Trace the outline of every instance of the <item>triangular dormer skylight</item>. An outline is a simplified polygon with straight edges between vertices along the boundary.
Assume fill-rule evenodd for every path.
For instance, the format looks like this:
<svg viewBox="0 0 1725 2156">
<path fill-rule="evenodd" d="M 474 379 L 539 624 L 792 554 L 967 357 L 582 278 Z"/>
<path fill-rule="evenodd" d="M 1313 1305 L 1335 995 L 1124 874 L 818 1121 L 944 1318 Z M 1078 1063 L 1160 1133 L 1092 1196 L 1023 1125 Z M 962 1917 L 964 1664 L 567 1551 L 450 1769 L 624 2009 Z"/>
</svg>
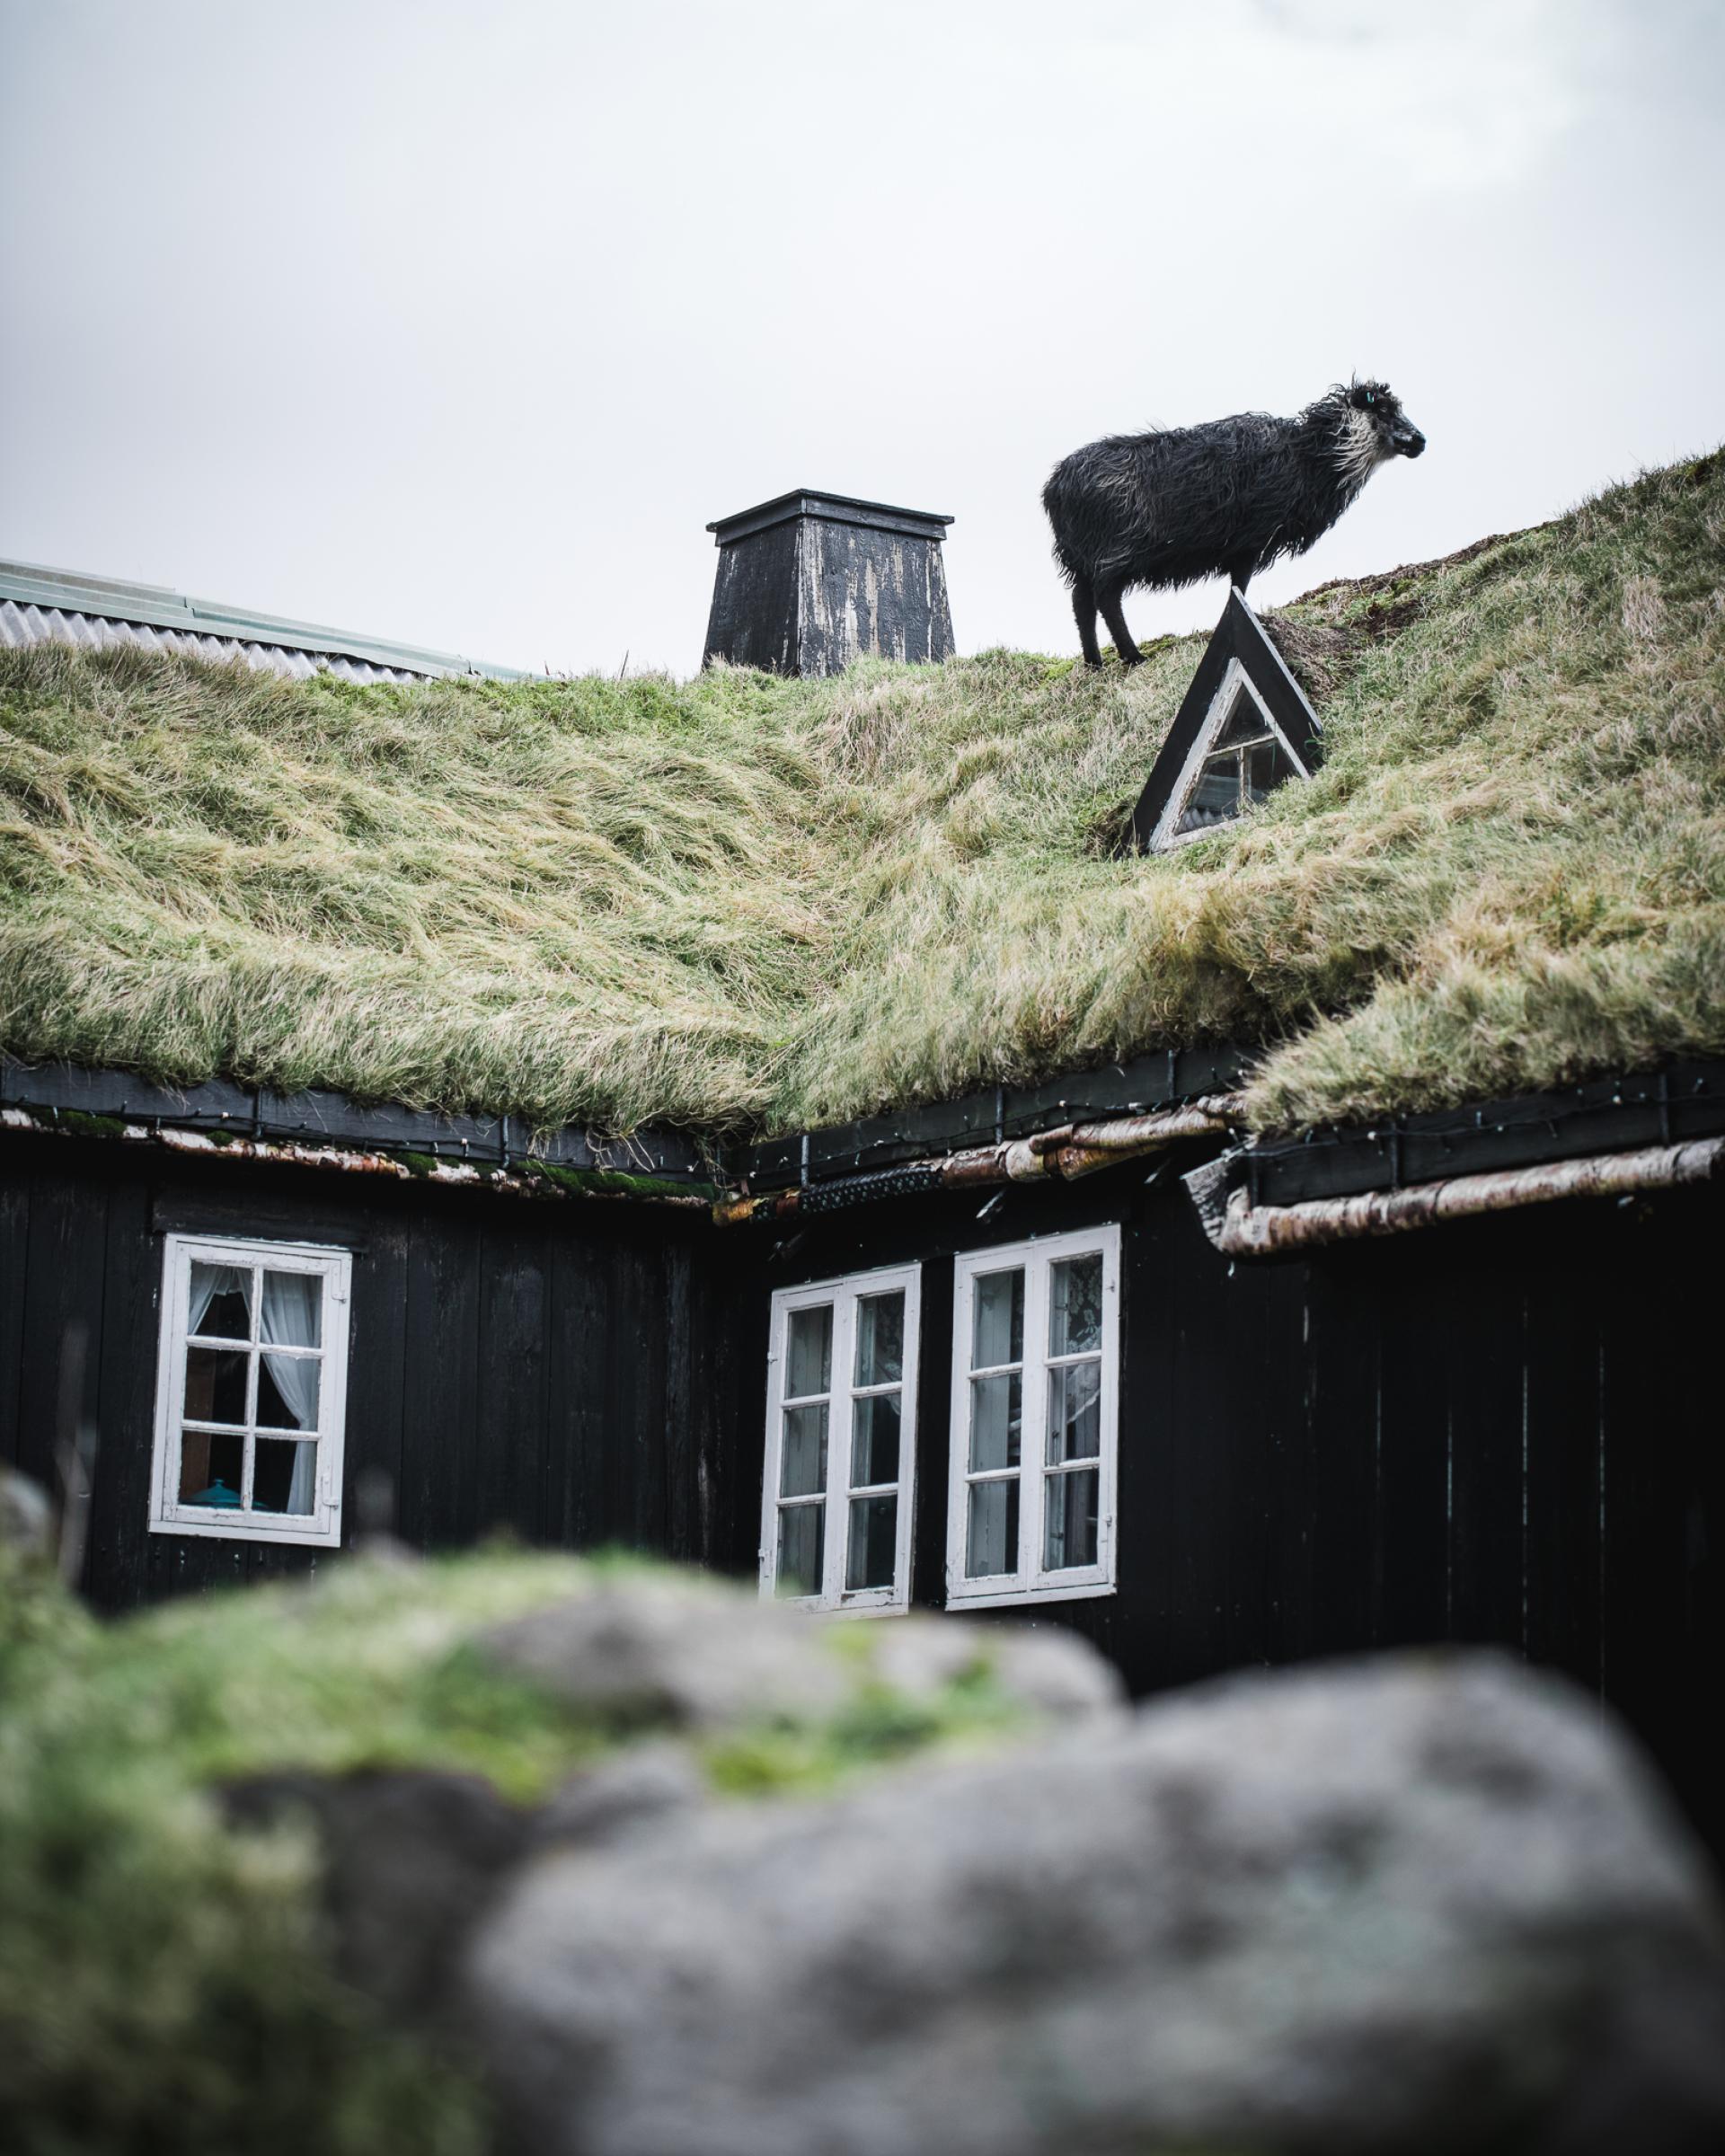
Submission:
<svg viewBox="0 0 1725 2156">
<path fill-rule="evenodd" d="M 1322 723 L 1237 588 L 1231 591 L 1227 605 L 1187 692 L 1134 815 L 1131 843 L 1139 850 L 1167 851 L 1239 816 L 1289 779 L 1309 777 L 1322 757 Z"/>
</svg>

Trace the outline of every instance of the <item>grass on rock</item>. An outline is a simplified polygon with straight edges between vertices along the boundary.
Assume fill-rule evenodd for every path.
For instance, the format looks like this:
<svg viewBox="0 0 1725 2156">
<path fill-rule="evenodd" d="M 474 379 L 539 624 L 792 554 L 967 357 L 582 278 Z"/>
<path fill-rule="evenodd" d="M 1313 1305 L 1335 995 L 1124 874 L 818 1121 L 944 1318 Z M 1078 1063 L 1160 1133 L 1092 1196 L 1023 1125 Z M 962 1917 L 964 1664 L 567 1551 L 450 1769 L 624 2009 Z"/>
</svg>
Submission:
<svg viewBox="0 0 1725 2156">
<path fill-rule="evenodd" d="M 0 1547 L 0 2140 L 22 2156 L 474 2156 L 487 2144 L 482 2099 L 458 2062 L 394 2028 L 334 1975 L 319 1905 L 319 1853 L 307 1829 L 241 1830 L 228 1822 L 215 1795 L 222 1782 L 274 1770 L 445 1769 L 484 1776 L 512 1801 L 535 1801 L 570 1773 L 654 1729 L 650 1723 L 583 1719 L 528 1683 L 506 1677 L 482 1658 L 473 1634 L 644 1563 L 497 1551 L 400 1567 L 337 1559 L 309 1585 L 244 1587 L 98 1624 L 39 1567 Z M 1024 1724 L 982 1664 L 928 1696 L 902 1696 L 873 1676 L 867 1628 L 828 1626 L 823 1633 L 854 1680 L 830 1719 L 747 1725 L 705 1740 L 697 1752 L 714 1790 L 735 1798 L 821 1791 L 924 1749 L 989 1741 Z"/>
<path fill-rule="evenodd" d="M 1171 858 L 1120 861 L 1110 853 L 1190 676 L 1202 640 L 1164 640 L 1133 676 L 1003 650 L 929 669 L 870 663 L 807 684 L 718 667 L 698 678 L 356 687 L 323 676 L 304 684 L 138 653 L 0 652 L 0 1047 L 189 1082 L 210 1076 L 625 1129 L 648 1121 L 781 1132 L 1210 1038 L 1263 1043 L 1251 1113 L 1267 1129 L 1447 1103 L 1725 1047 L 1725 457 L 1716 455 L 1616 487 L 1558 521 L 1395 576 L 1324 588 L 1269 619 L 1327 725 L 1323 770 Z"/>
</svg>

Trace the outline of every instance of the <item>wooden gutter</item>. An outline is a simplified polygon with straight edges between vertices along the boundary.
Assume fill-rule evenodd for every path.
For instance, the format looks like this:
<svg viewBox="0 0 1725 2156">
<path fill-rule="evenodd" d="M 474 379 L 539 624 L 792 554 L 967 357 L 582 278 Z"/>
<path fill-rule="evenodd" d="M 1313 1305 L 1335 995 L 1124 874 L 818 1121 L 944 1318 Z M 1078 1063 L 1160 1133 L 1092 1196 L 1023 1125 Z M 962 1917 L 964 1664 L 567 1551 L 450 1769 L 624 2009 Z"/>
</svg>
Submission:
<svg viewBox="0 0 1725 2156">
<path fill-rule="evenodd" d="M 1212 1162 L 1183 1178 L 1211 1243 L 1229 1258 L 1266 1257 L 1349 1241 L 1405 1233 L 1446 1222 L 1575 1197 L 1626 1197 L 1711 1181 L 1725 1162 L 1725 1135 L 1559 1162 L 1525 1168 L 1464 1175 L 1427 1183 L 1281 1206 L 1254 1206 L 1245 1187 L 1225 1190 L 1230 1162 Z"/>
<path fill-rule="evenodd" d="M 1208 1097 L 1169 1110 L 1084 1124 L 1068 1123 L 1023 1137 L 763 1195 L 721 1200 L 713 1207 L 714 1221 L 721 1226 L 839 1209 L 883 1197 L 912 1195 L 920 1190 L 1077 1179 L 1188 1138 L 1225 1134 L 1235 1127 L 1241 1109 L 1237 1095 Z"/>
</svg>

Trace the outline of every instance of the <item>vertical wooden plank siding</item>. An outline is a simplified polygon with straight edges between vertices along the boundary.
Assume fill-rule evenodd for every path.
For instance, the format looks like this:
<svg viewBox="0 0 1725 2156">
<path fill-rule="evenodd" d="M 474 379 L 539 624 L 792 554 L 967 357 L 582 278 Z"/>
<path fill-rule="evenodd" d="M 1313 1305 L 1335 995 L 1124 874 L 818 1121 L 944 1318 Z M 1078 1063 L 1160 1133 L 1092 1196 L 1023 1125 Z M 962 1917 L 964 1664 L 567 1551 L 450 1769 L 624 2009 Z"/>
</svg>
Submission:
<svg viewBox="0 0 1725 2156">
<path fill-rule="evenodd" d="M 0 1174 L 0 1461 L 17 1463 L 21 1446 L 20 1394 L 23 1350 L 31 1184 L 28 1174 Z"/>
<path fill-rule="evenodd" d="M 596 1266 L 587 1247 L 553 1236 L 547 1374 L 547 1411 L 551 1439 L 546 1454 L 545 1519 L 548 1539 L 572 1550 L 591 1550 L 604 1539 L 597 1490 L 606 1431 L 605 1371 L 610 1343 L 618 1337 L 613 1313 L 613 1269 Z"/>
<path fill-rule="evenodd" d="M 23 1356 L 21 1376 L 17 1463 L 24 1472 L 51 1489 L 61 1365 L 71 1325 L 85 1328 L 86 1346 L 81 1412 L 93 1420 L 98 1406 L 103 1289 L 107 1268 L 108 1187 L 101 1182 L 40 1178 L 31 1190 L 23 1299 Z"/>
<path fill-rule="evenodd" d="M 1388 1648 L 1449 1638 L 1453 1606 L 1451 1532 L 1454 1458 L 1449 1382 L 1454 1344 L 1467 1320 L 1465 1285 L 1418 1265 L 1384 1266 L 1376 1297 L 1382 1344 L 1379 1374 L 1380 1448 L 1376 1463 L 1376 1511 L 1384 1561 L 1378 1568 L 1371 1645 Z M 1378 1252 L 1349 1252 L 1351 1278 L 1361 1285 L 1364 1268 Z"/>
<path fill-rule="evenodd" d="M 357 1251 L 353 1267 L 344 1471 L 346 1516 L 350 1533 L 361 1524 L 355 1507 L 357 1495 L 371 1480 L 383 1501 L 386 1522 L 399 1520 L 403 1482 L 403 1425 L 409 1286 L 409 1229 L 394 1213 L 375 1212 L 367 1217 L 364 1245 Z"/>
<path fill-rule="evenodd" d="M 1381 1367 L 1378 1328 L 1361 1321 L 1362 1297 L 1347 1266 L 1331 1262 L 1310 1267 L 1305 1280 L 1303 1351 L 1309 1499 L 1309 1615 L 1302 1652 L 1320 1656 L 1355 1651 L 1374 1641 L 1383 1586 L 1380 1501 Z"/>
<path fill-rule="evenodd" d="M 480 1375 L 480 1270 L 474 1260 L 473 1233 L 430 1209 L 407 1240 L 401 1479 L 397 1531 L 411 1546 L 455 1549 L 473 1542 L 479 1535 L 478 1439 Z"/>
<path fill-rule="evenodd" d="M 1525 1650 L 1531 1660 L 1561 1669 L 1597 1696 L 1604 1683 L 1601 1657 L 1602 1480 L 1604 1427 L 1602 1312 L 1608 1290 L 1592 1272 L 1578 1278 L 1552 1268 L 1534 1268 L 1527 1278 L 1525 1426 L 1527 1458 L 1527 1516 Z"/>
<path fill-rule="evenodd" d="M 481 1383 L 477 1480 L 481 1533 L 505 1528 L 530 1543 L 544 1538 L 547 1294 L 543 1250 L 534 1229 L 505 1208 L 496 1207 L 479 1231 Z"/>
<path fill-rule="evenodd" d="M 1466 1348 L 1448 1356 L 1450 1463 L 1449 1618 L 1446 1636 L 1457 1640 L 1524 1646 L 1527 1339 L 1522 1254 L 1518 1240 L 1498 1245 L 1500 1255 L 1482 1263 L 1473 1275 Z"/>
<path fill-rule="evenodd" d="M 1725 1849 L 1725 1800 L 1707 1705 L 1725 1648 L 1721 1576 L 1725 1489 L 1713 1324 L 1720 1194 L 1676 1191 L 1633 1206 L 1568 1205 L 1273 1263 L 1229 1265 L 1205 1241 L 1176 1178 L 1123 1169 L 1066 1188 L 1009 1191 L 996 1206 L 955 1191 L 735 1233 L 629 1206 L 526 1203 L 58 1139 L 0 1139 L 0 1445 L 31 1473 L 49 1479 L 61 1341 L 73 1317 L 92 1329 L 84 1402 L 102 1435 L 86 1585 L 102 1607 L 314 1568 L 309 1552 L 266 1543 L 147 1533 L 162 1236 L 173 1229 L 337 1243 L 355 1253 L 349 1480 L 376 1466 L 395 1482 L 398 1530 L 418 1547 L 461 1547 L 495 1526 L 564 1548 L 621 1542 L 752 1576 L 759 1535 L 768 1302 L 774 1288 L 912 1261 L 924 1268 L 912 1599 L 942 1604 L 950 1429 L 953 1255 L 1111 1221 L 1123 1228 L 1117 1592 L 990 1613 L 981 1621 L 1070 1625 L 1098 1643 L 1140 1694 L 1252 1665 L 1449 1639 L 1494 1643 L 1568 1673 L 1623 1711 L 1670 1772 L 1696 1820 Z"/>
<path fill-rule="evenodd" d="M 86 1589 L 136 1571 L 148 1547 L 139 1547 L 138 1523 L 147 1518 L 151 1504 L 151 1446 L 128 1441 L 128 1433 L 153 1430 L 161 1285 L 160 1241 L 150 1233 L 150 1192 L 142 1182 L 115 1182 L 109 1193 L 102 1333 L 96 1353 L 98 1451 L 94 1466 L 84 1577 Z"/>
</svg>

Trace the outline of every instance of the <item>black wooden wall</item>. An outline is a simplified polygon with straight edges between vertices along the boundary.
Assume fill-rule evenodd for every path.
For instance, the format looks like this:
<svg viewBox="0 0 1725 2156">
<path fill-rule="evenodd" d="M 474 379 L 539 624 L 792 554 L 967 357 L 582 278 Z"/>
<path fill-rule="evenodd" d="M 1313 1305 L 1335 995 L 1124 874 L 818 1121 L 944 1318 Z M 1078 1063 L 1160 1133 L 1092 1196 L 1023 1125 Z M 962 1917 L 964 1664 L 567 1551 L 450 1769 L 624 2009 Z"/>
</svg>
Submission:
<svg viewBox="0 0 1725 2156">
<path fill-rule="evenodd" d="M 1207 1243 L 1178 1181 L 1166 1171 L 1147 1188 L 1142 1166 L 1064 1190 L 1016 1189 L 981 1223 L 979 1193 L 908 1201 L 808 1221 L 792 1244 L 782 1223 L 765 1258 L 745 1361 L 763 1368 L 769 1288 L 916 1258 L 924 1261 L 915 1599 L 939 1605 L 944 1561 L 953 1251 L 1106 1220 L 1123 1222 L 1123 1330 L 1117 1594 L 984 1617 L 1075 1626 L 1105 1648 L 1139 1694 L 1247 1666 L 1440 1641 L 1492 1643 L 1563 1672 L 1623 1712 L 1652 1748 L 1714 1846 L 1725 1853 L 1725 1780 L 1712 1708 L 1725 1653 L 1725 1432 L 1719 1375 L 1717 1242 L 1725 1206 L 1714 1191 L 1676 1193 L 1627 1206 L 1577 1202 L 1319 1252 L 1304 1260 L 1232 1265 Z M 755 1427 L 738 1444 L 739 1568 L 756 1558 L 763 1433 Z"/>
<path fill-rule="evenodd" d="M 736 1484 L 713 1466 L 734 1415 L 730 1329 L 713 1321 L 705 1259 L 712 1233 L 705 1217 L 610 1200 L 532 1201 L 357 1176 L 183 1157 L 97 1141 L 7 1137 L 0 1145 L 0 1455 L 49 1481 L 61 1345 L 71 1320 L 89 1329 L 84 1406 L 100 1436 L 84 1584 L 101 1606 L 124 1608 L 172 1592 L 309 1569 L 320 1553 L 290 1547 L 147 1532 L 163 1234 L 178 1230 L 321 1241 L 353 1250 L 344 1523 L 353 1530 L 355 1481 L 369 1469 L 390 1478 L 397 1533 L 417 1546 L 459 1547 L 500 1528 L 530 1542 L 582 1548 L 618 1543 L 699 1561 L 739 1539 L 724 1507 Z"/>
<path fill-rule="evenodd" d="M 1725 1854 L 1725 1789 L 1712 1710 L 1725 1645 L 1725 1463 L 1715 1326 L 1721 1197 L 1703 1189 L 1635 1203 L 1554 1206 L 1269 1264 L 1231 1265 L 1207 1244 L 1173 1174 L 1128 1167 L 1067 1189 L 1013 1189 L 980 1222 L 981 1193 L 953 1193 L 738 1230 L 632 1203 L 528 1201 L 74 1140 L 0 1139 L 0 1454 L 48 1478 L 59 1345 L 68 1319 L 91 1328 L 84 1405 L 102 1433 L 86 1586 L 109 1608 L 239 1578 L 305 1569 L 311 1552 L 146 1532 L 162 1233 L 181 1229 L 333 1241 L 354 1250 L 347 1478 L 377 1467 L 395 1486 L 399 1533 L 426 1547 L 460 1546 L 500 1525 L 535 1543 L 634 1545 L 752 1576 L 759 1535 L 768 1301 L 773 1287 L 915 1259 L 924 1265 L 915 1598 L 942 1601 L 953 1252 L 1109 1219 L 1124 1224 L 1119 1593 L 979 1621 L 1071 1624 L 1097 1641 L 1141 1694 L 1243 1666 L 1442 1640 L 1491 1642 L 1569 1674 L 1641 1732 L 1716 1849 Z"/>
</svg>

